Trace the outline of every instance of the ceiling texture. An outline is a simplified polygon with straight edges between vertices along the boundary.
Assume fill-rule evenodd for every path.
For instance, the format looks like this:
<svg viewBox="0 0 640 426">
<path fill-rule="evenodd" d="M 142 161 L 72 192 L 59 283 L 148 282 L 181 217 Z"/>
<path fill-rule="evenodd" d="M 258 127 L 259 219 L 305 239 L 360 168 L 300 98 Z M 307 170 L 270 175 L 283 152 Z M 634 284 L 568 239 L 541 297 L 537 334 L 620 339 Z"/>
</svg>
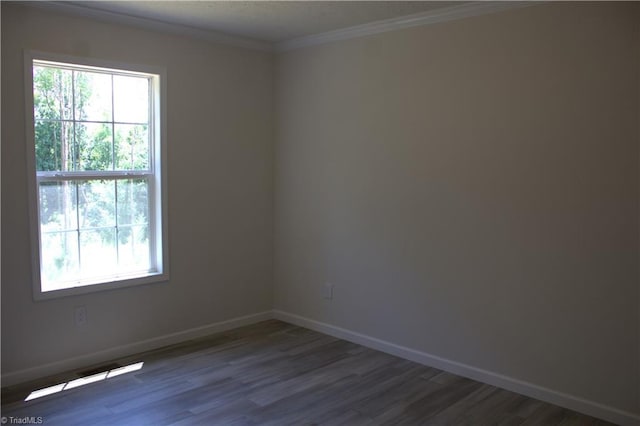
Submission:
<svg viewBox="0 0 640 426">
<path fill-rule="evenodd" d="M 374 22 L 459 5 L 463 2 L 415 1 L 76 1 L 67 3 L 92 9 L 106 11 L 138 18 L 144 18 L 171 24 L 181 25 L 200 30 L 214 31 L 261 41 L 276 43 L 312 35 Z"/>
</svg>

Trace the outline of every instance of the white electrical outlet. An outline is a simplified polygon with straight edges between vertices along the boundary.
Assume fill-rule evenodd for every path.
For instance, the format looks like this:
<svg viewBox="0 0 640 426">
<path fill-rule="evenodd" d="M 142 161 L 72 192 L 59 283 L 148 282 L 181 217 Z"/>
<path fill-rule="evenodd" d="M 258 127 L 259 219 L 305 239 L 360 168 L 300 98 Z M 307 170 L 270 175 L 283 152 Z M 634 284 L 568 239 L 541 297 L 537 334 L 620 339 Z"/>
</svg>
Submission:
<svg viewBox="0 0 640 426">
<path fill-rule="evenodd" d="M 88 321 L 87 313 L 86 308 L 85 306 L 80 306 L 75 308 L 75 325 L 79 327 L 86 326 Z"/>
<path fill-rule="evenodd" d="M 323 287 L 323 297 L 326 299 L 331 300 L 333 297 L 333 284 L 329 283 L 325 283 Z"/>
</svg>

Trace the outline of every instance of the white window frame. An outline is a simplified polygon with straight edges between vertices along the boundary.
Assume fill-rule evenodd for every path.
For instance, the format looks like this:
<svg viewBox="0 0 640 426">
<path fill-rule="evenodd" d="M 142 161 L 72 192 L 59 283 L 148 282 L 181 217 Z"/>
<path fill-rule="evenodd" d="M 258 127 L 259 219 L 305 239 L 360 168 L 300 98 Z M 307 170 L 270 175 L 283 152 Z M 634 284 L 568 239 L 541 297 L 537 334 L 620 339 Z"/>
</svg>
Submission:
<svg viewBox="0 0 640 426">
<path fill-rule="evenodd" d="M 169 280 L 169 266 L 167 170 L 166 123 L 166 71 L 164 67 L 123 63 L 93 58 L 73 56 L 26 50 L 24 54 L 25 104 L 26 141 L 31 249 L 33 297 L 35 301 L 115 289 L 158 282 L 165 282 Z M 149 132 L 151 136 L 150 169 L 152 173 L 149 181 L 151 248 L 156 259 L 149 272 L 132 276 L 112 276 L 99 281 L 79 281 L 75 287 L 42 292 L 40 255 L 41 251 L 40 236 L 38 182 L 43 175 L 56 174 L 51 172 L 40 172 L 40 179 L 36 170 L 34 105 L 33 88 L 33 69 L 34 61 L 38 60 L 84 67 L 93 67 L 108 71 L 128 73 L 143 73 L 151 76 L 152 111 Z M 72 172 L 78 178 L 96 178 L 104 174 L 91 172 Z M 135 173 L 127 172 L 109 171 L 108 174 L 135 177 Z M 64 172 L 57 175 L 64 176 Z"/>
</svg>

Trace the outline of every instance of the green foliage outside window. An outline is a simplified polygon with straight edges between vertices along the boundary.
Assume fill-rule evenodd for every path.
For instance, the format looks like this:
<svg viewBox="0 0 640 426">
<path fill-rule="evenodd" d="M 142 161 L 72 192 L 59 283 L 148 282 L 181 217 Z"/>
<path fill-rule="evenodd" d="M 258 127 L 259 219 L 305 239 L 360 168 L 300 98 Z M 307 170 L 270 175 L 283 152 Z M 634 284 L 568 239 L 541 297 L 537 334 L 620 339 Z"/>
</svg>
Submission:
<svg viewBox="0 0 640 426">
<path fill-rule="evenodd" d="M 122 91 L 115 90 L 117 77 L 129 85 L 128 79 L 142 88 L 139 92 L 144 96 L 144 84 L 149 84 L 146 79 L 89 72 L 46 66 L 33 66 L 35 161 L 37 172 L 94 172 L 149 169 L 149 149 L 148 118 L 143 121 L 126 120 L 128 111 L 119 111 L 116 116 L 125 117 L 125 122 L 114 122 L 114 100 Z M 41 182 L 39 192 L 41 237 L 43 254 L 50 267 L 49 275 L 54 279 L 63 271 L 78 268 L 79 258 L 90 253 L 100 253 L 99 246 L 119 253 L 131 251 L 130 260 L 140 255 L 134 252 L 148 244 L 149 218 L 148 181 L 144 178 L 121 179 L 51 180 Z M 146 111 L 131 113 L 134 117 L 146 116 Z M 146 256 L 148 262 L 148 246 Z"/>
</svg>

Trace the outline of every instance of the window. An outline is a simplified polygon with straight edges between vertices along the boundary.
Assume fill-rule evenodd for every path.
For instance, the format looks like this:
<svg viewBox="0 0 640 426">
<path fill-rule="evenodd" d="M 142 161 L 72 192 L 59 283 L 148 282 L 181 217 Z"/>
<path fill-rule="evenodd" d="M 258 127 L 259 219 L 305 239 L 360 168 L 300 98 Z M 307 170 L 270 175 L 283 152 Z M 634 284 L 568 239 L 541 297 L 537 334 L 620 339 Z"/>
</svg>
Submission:
<svg viewBox="0 0 640 426">
<path fill-rule="evenodd" d="M 34 297 L 40 299 L 164 280 L 168 279 L 164 132 L 161 102 L 164 79 L 162 70 L 92 61 L 30 52 L 26 55 L 28 126 L 28 149 L 30 184 Z"/>
</svg>

